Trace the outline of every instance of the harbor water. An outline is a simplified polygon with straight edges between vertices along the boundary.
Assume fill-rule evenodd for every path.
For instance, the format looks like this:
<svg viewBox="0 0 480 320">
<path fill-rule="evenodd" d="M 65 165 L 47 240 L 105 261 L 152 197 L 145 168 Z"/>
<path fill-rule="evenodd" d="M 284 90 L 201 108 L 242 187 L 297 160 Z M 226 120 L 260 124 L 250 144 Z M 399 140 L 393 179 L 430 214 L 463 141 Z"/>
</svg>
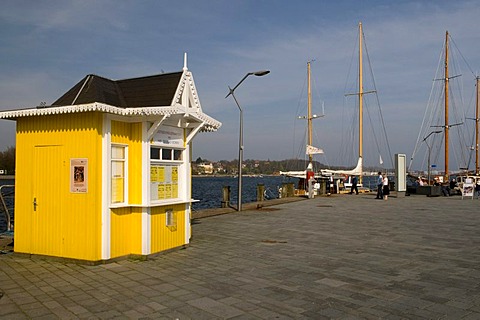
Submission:
<svg viewBox="0 0 480 320">
<path fill-rule="evenodd" d="M 230 186 L 231 195 L 230 199 L 230 203 L 233 207 L 237 205 L 238 191 L 238 178 L 231 176 L 196 176 L 192 178 L 192 198 L 197 201 L 192 204 L 193 210 L 198 210 L 214 208 L 220 208 L 222 204 L 222 191 L 224 186 Z M 294 183 L 295 187 L 298 183 L 298 179 L 294 178 L 289 178 L 281 176 L 243 176 L 242 181 L 242 203 L 256 202 L 257 196 L 257 184 L 264 184 L 265 200 L 279 198 L 279 189 L 283 183 Z M 365 176 L 363 179 L 364 186 L 372 189 L 376 187 L 375 184 L 376 176 Z M 6 220 L 3 208 L 0 208 L 0 232 L 6 231 Z M 15 180 L 0 180 L 0 185 L 13 185 Z M 8 206 L 13 208 L 13 198 L 6 198 Z"/>
<path fill-rule="evenodd" d="M 224 186 L 230 186 L 231 195 L 230 200 L 230 205 L 236 205 L 238 197 L 238 177 L 227 176 L 223 177 L 217 177 L 206 176 L 202 177 L 192 177 L 192 198 L 200 201 L 193 203 L 193 209 L 197 210 L 213 208 L 220 208 L 222 200 L 222 191 Z M 257 197 L 257 184 L 263 184 L 265 189 L 265 200 L 278 198 L 279 194 L 278 190 L 282 185 L 282 183 L 298 183 L 298 179 L 292 178 L 288 178 L 281 176 L 242 176 L 242 203 L 247 203 L 256 201 Z"/>
<path fill-rule="evenodd" d="M 238 177 L 219 177 L 205 176 L 203 177 L 192 177 L 192 198 L 200 201 L 193 203 L 193 209 L 197 210 L 213 208 L 220 208 L 222 200 L 222 190 L 223 186 L 231 186 L 231 191 L 230 204 L 236 207 L 238 196 Z M 298 179 L 281 176 L 267 176 L 255 177 L 243 176 L 242 181 L 242 203 L 256 202 L 257 197 L 256 193 L 258 184 L 264 184 L 265 188 L 265 200 L 272 199 L 279 197 L 278 189 L 285 183 L 293 183 L 296 187 L 298 184 Z M 363 186 L 372 190 L 376 189 L 377 175 L 373 176 L 362 176 Z M 389 176 L 390 181 L 393 181 L 393 177 Z"/>
</svg>

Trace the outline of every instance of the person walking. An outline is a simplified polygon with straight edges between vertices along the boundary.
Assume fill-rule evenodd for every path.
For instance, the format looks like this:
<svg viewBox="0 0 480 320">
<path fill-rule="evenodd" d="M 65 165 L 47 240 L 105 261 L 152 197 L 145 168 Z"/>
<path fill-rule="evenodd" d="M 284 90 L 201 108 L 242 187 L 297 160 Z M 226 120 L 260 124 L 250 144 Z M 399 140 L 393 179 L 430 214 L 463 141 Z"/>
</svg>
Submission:
<svg viewBox="0 0 480 320">
<path fill-rule="evenodd" d="M 352 179 L 352 184 L 350 194 L 353 194 L 354 190 L 356 194 L 357 196 L 359 192 L 358 191 L 357 183 L 358 181 L 357 176 L 353 176 Z"/>
<path fill-rule="evenodd" d="M 385 177 L 383 179 L 383 198 L 384 200 L 388 200 L 389 190 L 389 181 L 387 176 L 385 173 Z"/>
<path fill-rule="evenodd" d="M 383 197 L 383 178 L 381 172 L 378 172 L 377 185 L 377 192 L 376 199 L 382 199 Z"/>
</svg>

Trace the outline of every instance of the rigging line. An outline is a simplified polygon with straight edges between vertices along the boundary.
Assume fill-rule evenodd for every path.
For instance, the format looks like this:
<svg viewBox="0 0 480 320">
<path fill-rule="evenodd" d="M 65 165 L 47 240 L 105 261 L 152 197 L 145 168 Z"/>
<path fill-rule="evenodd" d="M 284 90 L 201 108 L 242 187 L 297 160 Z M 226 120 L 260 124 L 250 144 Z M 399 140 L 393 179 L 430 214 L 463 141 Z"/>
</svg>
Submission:
<svg viewBox="0 0 480 320">
<path fill-rule="evenodd" d="M 435 97 L 437 97 L 436 90 L 438 90 L 438 86 L 436 84 L 436 80 L 432 80 L 432 85 L 425 109 L 424 115 L 415 146 L 410 162 L 409 169 L 410 170 L 413 160 L 417 152 L 422 144 L 422 137 L 426 136 L 429 129 L 426 124 L 433 122 L 434 109 L 437 104 Z M 435 73 L 435 79 L 440 71 L 441 63 L 442 57 L 443 59 L 444 45 L 439 56 L 439 60 L 437 64 L 437 69 Z"/>
<path fill-rule="evenodd" d="M 316 84 L 317 84 L 315 79 L 313 79 L 314 86 L 315 92 L 317 95 L 320 101 L 320 96 L 318 88 Z M 325 115 L 324 108 L 321 108 L 323 109 L 319 111 L 322 111 L 317 115 L 321 116 Z M 311 107 L 314 108 L 314 106 Z M 313 110 L 312 111 L 313 113 Z"/>
<path fill-rule="evenodd" d="M 341 132 L 340 148 L 337 150 L 335 160 L 336 161 L 333 162 L 340 163 L 340 159 L 342 159 L 342 154 L 345 146 L 344 145 L 347 141 L 345 136 L 346 136 L 345 124 L 346 124 L 345 118 L 346 102 L 346 97 L 343 97 L 342 111 L 341 122 L 340 120 L 341 126 L 340 132 Z"/>
<path fill-rule="evenodd" d="M 466 154 L 465 154 L 468 149 L 465 147 L 468 147 L 465 143 L 467 140 L 465 136 L 465 132 L 462 125 L 454 130 L 454 135 L 455 133 L 457 140 L 458 138 L 458 145 L 454 144 L 453 143 L 454 155 L 458 165 L 463 167 L 465 166 L 467 162 L 466 158 L 467 158 Z M 460 119 L 457 111 L 461 108 L 456 108 L 454 102 L 453 101 L 454 112 L 454 118 L 456 122 L 461 121 L 461 123 L 465 123 L 465 114 L 463 114 Z M 455 147 L 457 146 L 457 148 L 459 144 L 460 146 L 460 152 L 457 151 Z M 459 162 L 459 160 L 457 156 L 460 156 L 460 160 L 463 162 Z M 452 98 L 453 98 L 453 94 L 452 93 Z M 452 99 L 452 101 L 456 100 Z"/>
<path fill-rule="evenodd" d="M 315 77 L 312 77 L 313 84 L 314 90 L 315 91 L 316 95 L 319 99 L 320 101 L 320 96 L 321 98 Z M 324 115 L 324 110 L 321 111 L 323 112 L 318 115 Z M 316 60 L 311 60 L 312 62 Z M 315 106 L 312 106 L 312 110 L 313 108 Z M 312 111 L 313 113 L 313 110 Z"/>
<path fill-rule="evenodd" d="M 436 144 L 436 146 L 434 149 L 434 162 L 439 162 L 439 160 L 443 155 L 441 146 L 445 145 L 444 144 L 445 137 L 443 134 L 440 138 L 440 143 Z M 436 138 L 434 137 L 432 144 L 433 145 L 434 145 Z"/>
<path fill-rule="evenodd" d="M 380 103 L 379 98 L 377 93 L 377 89 L 374 75 L 372 65 L 370 59 L 366 42 L 365 37 L 364 40 L 364 45 L 367 56 L 367 60 L 368 62 L 372 80 L 374 89 L 375 96 L 377 101 L 377 104 L 380 116 L 383 129 L 384 133 L 390 160 L 391 162 L 392 167 L 394 167 L 394 163 L 390 146 L 383 116 L 382 110 L 380 107 Z M 378 148 L 378 143 L 377 146 Z"/>
<path fill-rule="evenodd" d="M 345 157 L 344 157 L 347 161 L 351 161 L 348 163 L 354 162 L 356 159 L 356 154 L 358 154 L 358 147 L 355 142 L 359 139 L 357 135 L 358 131 L 356 130 L 349 130 L 350 132 L 350 139 L 346 141 L 350 142 L 349 143 L 349 148 L 345 150 Z M 351 121 L 350 128 L 356 128 L 358 123 L 359 115 L 359 108 L 357 104 L 358 102 L 356 98 L 355 100 L 355 104 L 354 111 L 351 117 Z M 355 150 L 356 152 L 352 153 L 348 151 Z"/>
<path fill-rule="evenodd" d="M 413 163 L 413 161 L 419 149 L 421 144 L 422 144 L 421 137 L 425 136 L 425 133 L 427 130 L 425 126 L 426 118 L 428 114 L 430 104 L 432 100 L 433 95 L 435 88 L 435 77 L 433 81 L 432 80 L 432 85 L 429 97 L 427 103 L 422 121 L 421 127 L 420 127 L 419 131 L 412 155 L 410 159 L 409 165 L 407 170 L 410 171 Z M 435 75 L 436 76 L 438 75 L 440 68 L 444 50 L 445 46 L 445 42 L 442 47 L 441 52 L 439 56 L 439 60 L 437 64 L 437 69 Z"/>
<path fill-rule="evenodd" d="M 452 106 L 454 118 L 456 122 L 460 122 L 465 123 L 466 115 L 465 110 L 464 95 L 465 89 L 464 91 L 463 81 L 454 81 L 450 87 L 451 88 Z M 462 127 L 454 131 L 459 143 L 461 146 L 460 151 L 454 150 L 455 159 L 460 167 L 465 167 L 468 163 L 467 159 L 468 155 L 467 148 L 468 147 L 465 143 L 469 140 L 466 139 L 465 132 Z M 453 64 L 454 70 L 461 70 L 459 63 L 455 59 Z M 460 98 L 455 98 L 458 91 Z M 457 106 L 456 101 L 460 101 L 460 106 Z M 458 53 L 461 54 L 461 52 L 457 48 Z M 454 143 L 453 150 L 456 146 Z M 463 61 L 467 64 L 465 60 Z M 457 157 L 460 156 L 460 159 Z"/>
<path fill-rule="evenodd" d="M 346 143 L 348 140 L 347 134 L 351 134 L 351 127 L 345 128 L 348 123 L 345 119 L 349 118 L 346 115 L 351 113 L 347 111 L 347 97 L 343 94 L 343 99 L 341 119 L 340 124 L 341 122 L 341 134 L 340 147 L 336 154 L 336 163 L 341 163 L 341 159 L 345 159 L 345 149 L 347 148 Z M 353 45 L 351 57 L 347 72 L 347 75 L 345 79 L 344 85 L 344 89 L 343 93 L 351 91 L 346 89 L 349 83 L 352 71 L 352 67 L 354 63 L 355 54 L 357 47 L 358 39 L 358 35 L 357 35 Z"/>
<path fill-rule="evenodd" d="M 354 61 L 356 61 L 355 56 L 356 58 L 357 45 L 359 41 L 358 34 L 356 37 L 356 40 L 352 49 L 352 52 L 349 66 L 346 79 L 345 80 L 344 89 L 344 93 L 347 92 L 351 91 L 349 90 L 347 90 L 347 86 L 350 81 L 349 81 L 351 74 Z"/>
<path fill-rule="evenodd" d="M 337 157 L 338 157 L 336 163 L 340 165 L 346 165 L 345 160 L 350 161 L 352 156 L 351 152 L 353 149 L 356 153 L 356 149 L 354 145 L 355 138 L 355 134 L 356 130 L 352 130 L 352 128 L 355 128 L 357 119 L 356 114 L 358 108 L 355 105 L 354 112 L 350 112 L 346 115 L 342 117 L 343 121 L 342 121 L 342 138 L 341 143 Z M 346 97 L 344 97 L 344 109 L 347 110 L 347 104 Z M 348 129 L 343 129 L 344 124 Z"/>
<path fill-rule="evenodd" d="M 329 163 L 325 153 L 324 153 L 319 156 L 324 156 L 321 158 L 323 158 L 325 162 L 324 164 L 328 169 L 329 167 Z M 320 141 L 320 138 L 317 131 L 314 128 L 314 134 L 316 141 Z M 321 146 L 320 146 L 318 147 L 323 147 Z"/>
<path fill-rule="evenodd" d="M 303 158 L 301 157 L 302 155 L 304 160 L 306 160 L 307 156 L 306 157 L 306 153 L 304 150 L 304 146 L 306 146 L 307 138 L 308 134 L 308 131 L 305 127 L 304 134 L 302 140 L 302 142 L 298 149 L 297 156 L 297 158 Z"/>
<path fill-rule="evenodd" d="M 468 169 L 469 168 L 472 161 L 473 156 L 476 151 L 476 148 L 474 147 L 475 139 L 475 133 L 474 131 L 471 137 L 470 148 L 469 156 L 467 164 L 467 171 Z"/>
<path fill-rule="evenodd" d="M 358 123 L 358 109 L 357 100 L 355 99 L 353 110 L 354 111 L 350 110 L 347 98 L 347 96 L 344 96 L 344 112 L 342 116 L 343 121 L 342 122 L 342 137 L 340 151 L 339 155 L 339 159 L 337 159 L 337 163 L 344 165 L 347 164 L 343 161 L 347 160 L 349 164 L 352 159 L 352 151 L 353 149 L 355 154 L 357 151 L 355 144 L 357 130 L 352 130 L 352 128 L 356 128 L 356 124 Z M 346 124 L 347 128 L 343 127 Z M 344 113 L 348 111 L 347 115 Z"/>
<path fill-rule="evenodd" d="M 371 131 L 372 129 L 373 136 L 378 153 L 381 155 L 380 148 L 378 141 L 377 136 L 375 132 L 375 126 L 372 120 L 370 112 L 370 108 L 368 106 L 368 102 L 367 104 L 365 100 L 364 102 L 364 106 L 367 111 L 368 118 L 370 122 L 371 126 L 370 124 Z"/>
<path fill-rule="evenodd" d="M 470 135 L 471 141 L 469 147 L 469 157 L 467 165 L 467 168 L 469 168 L 472 161 L 473 156 L 476 151 L 475 142 L 476 133 L 475 128 L 476 122 L 479 120 L 475 118 L 467 118 L 466 116 L 466 120 L 475 120 L 475 124 L 472 129 L 468 123 L 466 126 L 467 128 L 467 132 L 471 132 L 471 137 Z M 468 111 L 471 112 L 472 110 L 470 109 L 474 109 L 475 105 L 475 103 L 473 103 L 473 99 L 477 92 L 476 89 L 477 83 L 476 85 L 476 81 L 474 85 L 475 90 L 473 91 L 468 104 L 470 107 Z"/>
<path fill-rule="evenodd" d="M 295 150 L 296 130 L 296 124 L 298 120 L 298 117 L 300 113 L 299 109 L 300 110 L 302 102 L 302 98 L 304 94 L 307 81 L 306 77 L 304 80 L 304 81 L 300 95 L 298 99 L 297 108 L 294 119 L 293 120 L 294 124 L 293 125 L 294 130 L 293 135 L 292 152 L 292 156 L 295 157 Z"/>
<path fill-rule="evenodd" d="M 451 43 L 453 43 L 455 47 L 465 63 L 469 70 L 472 74 L 475 78 L 476 76 L 472 69 L 468 63 L 468 61 L 467 61 L 458 47 L 456 43 L 453 39 L 449 33 L 449 37 L 451 41 Z"/>
</svg>

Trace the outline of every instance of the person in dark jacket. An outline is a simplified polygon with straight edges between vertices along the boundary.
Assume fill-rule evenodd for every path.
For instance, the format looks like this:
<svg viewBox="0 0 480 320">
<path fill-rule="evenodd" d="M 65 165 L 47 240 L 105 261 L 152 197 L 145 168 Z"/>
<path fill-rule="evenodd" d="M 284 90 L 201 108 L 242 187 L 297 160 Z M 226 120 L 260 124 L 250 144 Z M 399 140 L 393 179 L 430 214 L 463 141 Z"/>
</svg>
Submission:
<svg viewBox="0 0 480 320">
<path fill-rule="evenodd" d="M 381 172 L 378 172 L 377 185 L 377 194 L 376 199 L 383 199 L 383 177 Z"/>
<path fill-rule="evenodd" d="M 357 195 L 359 194 L 357 185 L 358 181 L 357 176 L 353 176 L 352 179 L 352 184 L 350 194 L 353 194 L 354 190 Z"/>
</svg>

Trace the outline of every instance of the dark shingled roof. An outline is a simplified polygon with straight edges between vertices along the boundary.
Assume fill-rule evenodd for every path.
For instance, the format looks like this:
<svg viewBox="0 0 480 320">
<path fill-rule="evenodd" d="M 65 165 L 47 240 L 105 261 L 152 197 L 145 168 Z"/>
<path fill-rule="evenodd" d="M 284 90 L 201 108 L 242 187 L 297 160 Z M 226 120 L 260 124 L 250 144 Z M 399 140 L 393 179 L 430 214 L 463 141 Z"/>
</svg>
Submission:
<svg viewBox="0 0 480 320">
<path fill-rule="evenodd" d="M 170 73 L 129 79 L 119 80 L 111 80 L 95 75 L 88 75 L 52 104 L 52 106 L 66 106 L 92 103 L 97 102 L 123 108 L 136 107 L 170 106 L 182 75 L 182 72 Z"/>
</svg>

